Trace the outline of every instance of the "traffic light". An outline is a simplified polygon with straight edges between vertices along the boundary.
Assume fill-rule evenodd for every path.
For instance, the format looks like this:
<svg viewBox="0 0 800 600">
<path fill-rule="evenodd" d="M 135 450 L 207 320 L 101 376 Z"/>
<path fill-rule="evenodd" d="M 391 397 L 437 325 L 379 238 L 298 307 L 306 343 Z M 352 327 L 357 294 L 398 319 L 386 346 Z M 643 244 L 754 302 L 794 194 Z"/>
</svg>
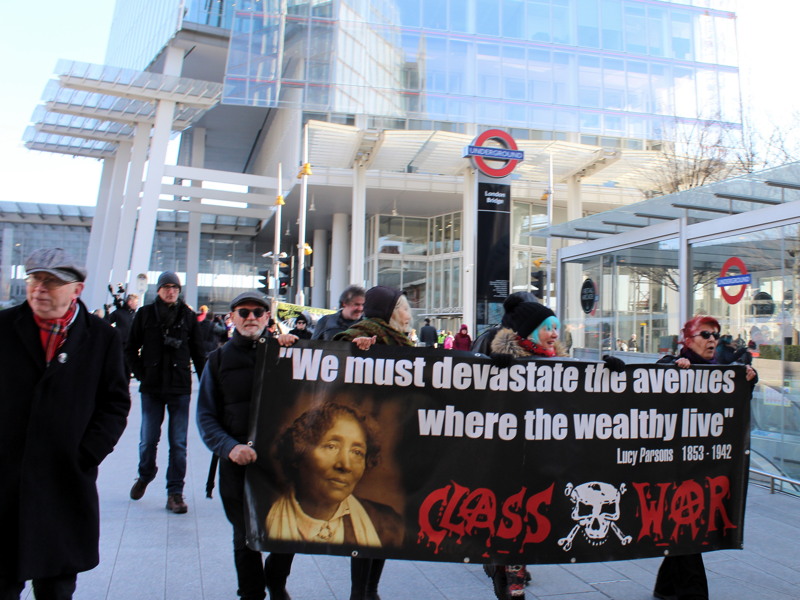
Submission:
<svg viewBox="0 0 800 600">
<path fill-rule="evenodd" d="M 540 270 L 531 272 L 531 281 L 532 293 L 541 300 L 545 297 L 546 277 L 545 271 Z"/>
<path fill-rule="evenodd" d="M 270 291 L 269 287 L 270 285 L 270 276 L 271 274 L 269 270 L 266 269 L 258 272 L 259 278 L 260 287 L 258 287 L 258 291 L 265 295 L 269 295 Z"/>
<path fill-rule="evenodd" d="M 281 262 L 279 264 L 278 295 L 281 296 L 286 296 L 289 290 L 289 286 L 291 282 L 291 268 L 289 264 Z"/>
</svg>

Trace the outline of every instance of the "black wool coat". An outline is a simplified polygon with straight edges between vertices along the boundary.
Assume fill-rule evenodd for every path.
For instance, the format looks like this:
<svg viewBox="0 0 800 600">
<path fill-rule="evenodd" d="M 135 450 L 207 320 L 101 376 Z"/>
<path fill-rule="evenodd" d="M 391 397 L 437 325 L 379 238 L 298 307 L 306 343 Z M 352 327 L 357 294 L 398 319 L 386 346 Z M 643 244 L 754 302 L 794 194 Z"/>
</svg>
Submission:
<svg viewBox="0 0 800 600">
<path fill-rule="evenodd" d="M 19 581 L 87 571 L 99 563 L 99 511 L 96 484 L 98 465 L 113 449 L 126 425 L 130 402 L 119 333 L 100 318 L 90 314 L 82 303 L 65 342 L 47 366 L 38 328 L 28 303 L 0 311 L 0 486 L 0 579 Z"/>
<path fill-rule="evenodd" d="M 136 313 L 125 348 L 126 357 L 135 377 L 141 382 L 140 392 L 159 394 L 189 394 L 191 390 L 191 362 L 200 377 L 204 366 L 206 354 L 203 344 L 202 335 L 196 315 L 182 300 L 178 300 L 177 307 L 178 314 L 176 320 L 169 329 L 163 327 L 157 312 L 157 300 L 140 308 Z M 178 343 L 178 348 L 165 344 L 165 335 Z"/>
</svg>

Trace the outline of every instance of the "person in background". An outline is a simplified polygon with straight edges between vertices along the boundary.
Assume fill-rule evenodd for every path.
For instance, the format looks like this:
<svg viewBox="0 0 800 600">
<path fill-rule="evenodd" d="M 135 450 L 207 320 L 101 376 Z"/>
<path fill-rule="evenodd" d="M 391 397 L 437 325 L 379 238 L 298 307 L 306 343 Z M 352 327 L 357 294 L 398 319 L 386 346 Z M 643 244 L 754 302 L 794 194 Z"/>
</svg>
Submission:
<svg viewBox="0 0 800 600">
<path fill-rule="evenodd" d="M 438 341 L 438 335 L 435 328 L 431 324 L 430 318 L 425 318 L 423 327 L 420 329 L 419 339 L 422 344 L 427 347 L 435 347 Z"/>
<path fill-rule="evenodd" d="M 140 381 L 142 416 L 140 435 L 138 475 L 130 491 L 130 499 L 140 500 L 157 472 L 156 457 L 165 410 L 169 413 L 169 456 L 167 472 L 167 510 L 177 514 L 185 514 L 188 509 L 183 497 L 187 458 L 186 452 L 191 386 L 191 362 L 200 376 L 205 363 L 205 354 L 196 316 L 180 298 L 181 282 L 173 271 L 165 271 L 158 277 L 156 299 L 136 312 L 125 351 L 134 376 Z"/>
<path fill-rule="evenodd" d="M 456 350 L 464 350 L 469 351 L 471 348 L 472 342 L 471 338 L 468 333 L 468 328 L 466 324 L 462 324 L 458 333 L 454 337 L 454 341 L 453 348 Z"/>
<path fill-rule="evenodd" d="M 407 298 L 403 292 L 389 287 L 377 286 L 365 292 L 364 319 L 347 330 L 336 335 L 334 341 L 352 341 L 360 350 L 366 350 L 375 344 L 395 346 L 412 346 L 407 334 L 411 324 L 411 310 Z M 351 558 L 351 591 L 350 600 L 380 600 L 378 593 L 378 586 L 385 563 L 385 559 Z"/>
<path fill-rule="evenodd" d="M 308 318 L 302 313 L 296 317 L 295 322 L 295 326 L 289 333 L 294 336 L 300 339 L 308 340 L 312 338 L 312 333 L 307 329 L 308 323 Z"/>
<path fill-rule="evenodd" d="M 356 285 L 351 285 L 342 292 L 339 299 L 340 308 L 336 313 L 325 315 L 318 320 L 311 339 L 330 341 L 337 334 L 347 329 L 361 320 L 364 311 L 365 291 L 363 287 Z"/>
<path fill-rule="evenodd" d="M 444 344 L 445 338 L 446 337 L 445 330 L 442 329 L 437 332 L 437 347 L 440 348 L 444 348 Z"/>
<path fill-rule="evenodd" d="M 452 350 L 454 346 L 454 337 L 451 331 L 446 331 L 443 344 L 444 349 Z"/>
<path fill-rule="evenodd" d="M 409 338 L 413 345 L 415 345 L 415 346 L 419 344 L 419 338 L 416 329 L 412 328 L 409 334 Z"/>
<path fill-rule="evenodd" d="M 202 322 L 206 320 L 206 318 L 212 318 L 208 316 L 209 309 L 207 305 L 201 305 L 198 312 L 197 317 L 197 322 Z M 213 318 L 213 312 L 212 315 Z"/>
<path fill-rule="evenodd" d="M 721 335 L 717 344 L 714 355 L 716 363 L 724 365 L 733 363 L 735 359 L 736 350 L 733 344 L 733 339 L 731 335 Z"/>
<path fill-rule="evenodd" d="M 218 347 L 227 340 L 227 331 L 224 325 L 217 318 L 212 311 L 208 310 L 204 319 L 198 323 L 198 327 L 202 341 L 204 352 L 207 355 Z"/>
<path fill-rule="evenodd" d="M 258 457 L 255 450 L 247 444 L 249 417 L 258 342 L 265 333 L 271 307 L 266 296 L 254 291 L 242 293 L 231 301 L 231 317 L 235 328 L 232 337 L 225 345 L 211 353 L 200 381 L 196 419 L 200 435 L 207 447 L 219 458 L 220 494 L 226 516 L 233 527 L 234 562 L 237 575 L 239 597 L 245 600 L 264 600 L 267 588 L 271 600 L 290 600 L 285 588 L 294 554 L 271 553 L 262 565 L 261 553 L 246 547 L 246 533 L 245 476 L 247 465 L 253 464 Z M 287 347 L 298 339 L 288 334 L 278 336 L 278 343 Z"/>
<path fill-rule="evenodd" d="M 702 555 L 698 554 L 665 557 L 659 569 L 654 587 L 653 596 L 661 600 L 676 598 L 680 600 L 707 600 L 709 596 L 707 581 Z M 715 318 L 708 316 L 696 316 L 685 323 L 681 331 L 682 338 L 680 342 L 682 346 L 677 356 L 667 354 L 657 361 L 658 364 L 673 364 L 682 369 L 688 369 L 695 365 L 716 364 L 715 353 L 720 335 L 720 324 Z M 754 386 L 757 381 L 757 375 L 753 367 L 747 366 L 746 379 Z"/>
<path fill-rule="evenodd" d="M 98 466 L 113 449 L 125 429 L 130 401 L 119 332 L 90 313 L 79 298 L 88 272 L 61 248 L 47 248 L 34 251 L 25 261 L 26 302 L 0 312 L 0 326 L 4 343 L 0 345 L 0 391 L 0 482 L 0 599 L 18 600 L 28 580 L 32 581 L 33 593 L 38 600 L 70 600 L 76 588 L 77 574 L 94 568 L 99 562 L 99 509 L 97 485 Z"/>
<path fill-rule="evenodd" d="M 119 331 L 123 345 L 127 343 L 134 317 L 139 305 L 139 296 L 136 294 L 129 294 L 124 303 L 115 310 L 106 316 L 106 320 Z M 131 376 L 131 367 L 126 354 L 124 360 L 126 370 L 126 374 L 129 380 Z"/>
<path fill-rule="evenodd" d="M 639 352 L 639 345 L 636 333 L 632 333 L 627 344 L 628 348 L 628 351 L 635 352 Z"/>
<path fill-rule="evenodd" d="M 617 338 L 616 343 L 617 350 L 623 352 L 627 352 L 628 350 L 628 346 L 621 338 Z"/>
<path fill-rule="evenodd" d="M 471 348 L 473 352 L 477 352 L 488 356 L 491 352 L 491 343 L 494 337 L 500 329 L 509 327 L 513 328 L 513 315 L 517 306 L 524 302 L 537 302 L 536 296 L 529 292 L 515 292 L 507 297 L 503 303 L 504 313 L 499 326 L 492 327 L 483 332 L 473 343 Z"/>
</svg>

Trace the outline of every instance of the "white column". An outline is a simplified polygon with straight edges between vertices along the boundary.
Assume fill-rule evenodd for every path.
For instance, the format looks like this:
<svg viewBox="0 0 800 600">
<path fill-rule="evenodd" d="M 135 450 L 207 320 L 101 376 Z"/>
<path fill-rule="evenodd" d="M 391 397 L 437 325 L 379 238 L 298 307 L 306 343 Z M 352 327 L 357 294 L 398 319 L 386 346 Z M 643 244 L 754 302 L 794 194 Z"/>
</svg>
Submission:
<svg viewBox="0 0 800 600">
<path fill-rule="evenodd" d="M 119 225 L 119 217 L 130 158 L 131 142 L 124 142 L 119 144 L 114 157 L 107 188 L 98 194 L 98 202 L 92 226 L 87 254 L 87 279 L 82 298 L 90 310 L 102 307 L 108 297 L 107 287 L 110 281 L 113 258 L 113 249 Z M 107 164 L 104 163 L 103 178 L 105 178 Z"/>
<path fill-rule="evenodd" d="M 327 230 L 315 229 L 313 235 L 313 248 L 314 284 L 311 290 L 311 306 L 320 308 L 324 308 L 328 306 L 325 282 L 328 280 L 328 253 Z"/>
<path fill-rule="evenodd" d="M 559 296 L 559 313 L 560 318 L 573 324 L 579 324 L 581 320 L 582 310 L 579 291 L 583 282 L 582 272 L 584 267 L 580 264 L 573 263 L 564 265 L 558 272 L 564 280 L 557 288 Z M 567 181 L 567 222 L 582 218 L 582 204 L 581 185 L 577 176 L 571 176 Z M 571 332 L 574 348 L 584 348 L 585 344 L 585 327 L 573 327 Z M 566 245 L 572 245 L 579 242 L 576 240 L 566 241 Z"/>
<path fill-rule="evenodd" d="M 199 304 L 197 279 L 199 270 L 201 229 L 201 213 L 192 210 L 189 215 L 186 264 L 186 278 L 184 290 L 184 300 L 190 305 L 197 309 Z M 205 128 L 192 128 L 191 133 L 191 147 L 190 166 L 203 168 L 205 164 L 205 144 L 206 132 Z M 202 187 L 203 181 L 192 180 L 192 187 Z M 201 200 L 199 197 L 192 200 Z"/>
<path fill-rule="evenodd" d="M 338 300 L 339 296 L 349 284 L 350 280 L 348 272 L 350 240 L 349 238 L 348 215 L 341 213 L 334 213 L 332 225 L 331 247 L 329 299 L 327 308 L 338 308 Z"/>
<path fill-rule="evenodd" d="M 476 325 L 476 273 L 477 205 L 476 173 L 474 169 L 468 168 L 464 170 L 462 197 L 462 279 L 461 299 L 463 310 L 463 322 L 468 325 L 470 332 L 477 336 Z"/>
<path fill-rule="evenodd" d="M 156 104 L 155 116 L 152 133 L 148 166 L 143 188 L 141 205 L 134 240 L 128 289 L 135 289 L 137 274 L 148 272 L 157 220 L 156 219 L 168 144 L 170 136 L 176 103 L 174 101 L 158 100 Z M 182 49 L 170 46 L 166 50 L 164 75 L 179 75 L 183 53 Z"/>
<path fill-rule="evenodd" d="M 115 281 L 129 281 L 128 273 L 130 266 L 131 250 L 136 224 L 142 188 L 144 170 L 149 143 L 151 126 L 145 123 L 137 123 L 135 127 L 132 151 L 119 227 L 117 235 L 112 268 L 112 276 Z M 135 289 L 129 288 L 128 292 L 135 293 Z"/>
<path fill-rule="evenodd" d="M 353 170 L 352 213 L 352 225 L 350 249 L 350 281 L 355 284 L 364 285 L 365 281 L 364 271 L 365 253 L 366 207 L 366 169 L 359 164 Z"/>
<path fill-rule="evenodd" d="M 13 225 L 7 224 L 3 227 L 2 238 L 2 252 L 0 255 L 0 301 L 6 301 L 10 300 L 11 273 L 13 266 L 14 230 Z"/>
<path fill-rule="evenodd" d="M 117 160 L 117 154 L 112 158 L 104 159 L 103 164 L 101 177 L 96 204 L 95 213 L 93 217 L 89 242 L 87 252 L 86 267 L 90 274 L 95 274 L 99 257 L 98 252 L 103 227 L 113 180 L 115 167 Z"/>
</svg>

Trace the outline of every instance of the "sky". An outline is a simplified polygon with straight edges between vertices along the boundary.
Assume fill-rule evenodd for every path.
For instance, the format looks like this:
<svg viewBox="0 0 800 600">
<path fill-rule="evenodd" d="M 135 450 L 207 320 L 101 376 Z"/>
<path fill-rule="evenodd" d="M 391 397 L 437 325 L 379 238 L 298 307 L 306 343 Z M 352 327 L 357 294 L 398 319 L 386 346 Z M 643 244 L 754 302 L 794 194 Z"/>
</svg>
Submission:
<svg viewBox="0 0 800 600">
<path fill-rule="evenodd" d="M 91 205 L 96 203 L 101 167 L 101 161 L 32 151 L 24 147 L 22 136 L 59 59 L 103 64 L 115 0 L 32 0 L 3 3 L 3 22 L 0 31 L 5 93 L 0 96 L 0 162 L 3 185 L 0 192 L 0 200 Z M 796 25 L 800 20 L 800 3 L 795 0 L 739 0 L 736 4 L 742 95 L 745 111 L 761 126 L 769 128 L 774 124 L 796 122 L 798 85 L 794 77 L 796 49 Z"/>
</svg>

